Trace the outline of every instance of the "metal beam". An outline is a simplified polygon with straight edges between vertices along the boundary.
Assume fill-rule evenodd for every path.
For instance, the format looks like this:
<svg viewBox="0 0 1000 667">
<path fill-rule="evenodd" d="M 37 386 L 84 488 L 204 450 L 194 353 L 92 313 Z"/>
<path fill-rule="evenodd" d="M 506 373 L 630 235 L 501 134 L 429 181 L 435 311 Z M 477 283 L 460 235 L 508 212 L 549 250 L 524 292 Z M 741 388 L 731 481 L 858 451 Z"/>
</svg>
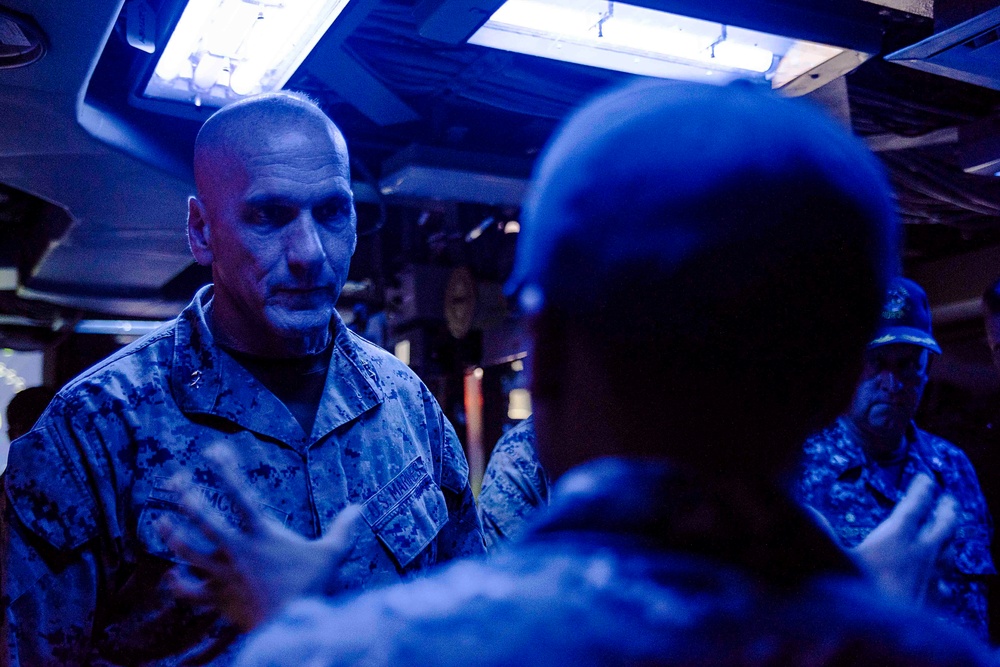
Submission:
<svg viewBox="0 0 1000 667">
<path fill-rule="evenodd" d="M 910 137 L 890 133 L 866 136 L 865 139 L 870 149 L 875 152 L 885 152 L 938 145 L 953 144 L 959 142 L 959 132 L 957 128 L 945 128 L 929 132 L 922 135 Z"/>
</svg>

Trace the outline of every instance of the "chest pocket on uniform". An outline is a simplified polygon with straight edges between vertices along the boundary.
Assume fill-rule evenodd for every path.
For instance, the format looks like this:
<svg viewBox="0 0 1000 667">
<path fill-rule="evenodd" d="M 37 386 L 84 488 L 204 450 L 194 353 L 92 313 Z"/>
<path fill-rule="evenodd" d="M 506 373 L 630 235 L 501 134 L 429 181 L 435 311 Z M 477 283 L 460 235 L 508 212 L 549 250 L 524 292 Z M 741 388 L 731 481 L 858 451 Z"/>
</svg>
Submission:
<svg viewBox="0 0 1000 667">
<path fill-rule="evenodd" d="M 168 487 L 168 477 L 154 476 L 152 480 L 152 487 L 140 514 L 137 527 L 139 542 L 149 554 L 175 562 L 186 562 L 169 548 L 159 532 L 156 524 L 162 519 L 166 519 L 177 525 L 188 527 L 187 537 L 197 541 L 202 538 L 201 534 L 189 518 L 183 512 L 180 506 L 180 494 Z M 192 489 L 201 496 L 203 504 L 208 511 L 225 519 L 233 526 L 238 525 L 238 518 L 227 495 L 217 489 L 202 485 L 192 485 Z M 258 504 L 260 510 L 283 525 L 287 524 L 288 514 L 270 506 Z M 194 543 L 195 548 L 211 549 L 206 540 L 203 544 Z"/>
<path fill-rule="evenodd" d="M 362 515 L 379 540 L 388 550 L 400 568 L 404 568 L 422 552 L 448 521 L 446 502 L 442 491 L 432 480 L 425 467 L 419 456 L 362 505 Z"/>
</svg>

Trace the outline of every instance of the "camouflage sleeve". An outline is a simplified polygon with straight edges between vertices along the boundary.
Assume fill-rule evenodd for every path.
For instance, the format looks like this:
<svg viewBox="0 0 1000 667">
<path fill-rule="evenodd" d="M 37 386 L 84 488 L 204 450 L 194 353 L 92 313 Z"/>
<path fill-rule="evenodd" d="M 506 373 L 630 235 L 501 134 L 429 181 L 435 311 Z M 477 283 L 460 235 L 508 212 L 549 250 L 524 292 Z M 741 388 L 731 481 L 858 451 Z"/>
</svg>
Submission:
<svg viewBox="0 0 1000 667">
<path fill-rule="evenodd" d="M 87 485 L 83 462 L 73 459 L 56 429 L 41 427 L 14 442 L 5 478 L 7 539 L 4 551 L 4 599 L 8 629 L 8 645 L 12 665 L 86 664 L 91 647 L 92 632 L 97 611 L 98 583 L 106 576 L 98 568 L 99 558 L 92 549 L 98 542 L 97 505 Z"/>
<path fill-rule="evenodd" d="M 956 451 L 952 463 L 954 478 L 949 480 L 947 491 L 953 495 L 959 503 L 960 510 L 959 527 L 955 532 L 950 549 L 958 577 L 942 576 L 938 585 L 942 594 L 950 586 L 951 608 L 962 624 L 985 640 L 988 635 L 987 582 L 997 575 L 991 554 L 991 545 L 993 537 L 993 523 L 973 467 L 963 452 Z"/>
<path fill-rule="evenodd" d="M 818 438 L 814 437 L 805 442 L 799 456 L 798 464 L 795 470 L 795 476 L 791 478 L 791 489 L 793 498 L 801 505 L 814 507 L 817 503 L 818 487 L 819 483 L 818 472 L 823 468 L 818 462 L 823 454 L 819 452 Z"/>
<path fill-rule="evenodd" d="M 982 527 L 986 542 L 991 544 L 994 537 L 994 523 L 984 496 L 975 470 L 967 456 L 962 452 L 958 452 L 957 456 L 959 460 L 956 466 L 959 470 L 962 481 L 961 487 L 966 490 L 962 495 L 968 495 L 968 501 L 963 500 L 961 504 L 974 516 L 975 523 Z M 992 559 L 987 552 L 984 558 L 988 565 L 992 565 Z"/>
<path fill-rule="evenodd" d="M 549 486 L 548 478 L 537 456 L 533 426 L 530 422 L 524 422 L 503 436 L 496 446 L 487 466 L 479 499 L 479 508 L 488 548 L 493 548 L 505 541 L 517 538 L 535 512 L 548 504 Z"/>
<path fill-rule="evenodd" d="M 541 504 L 531 484 L 524 477 L 518 463 L 508 451 L 498 447 L 490 458 L 484 477 L 483 485 L 479 498 L 479 509 L 486 539 L 487 547 L 491 549 L 516 536 L 526 522 L 526 517 L 530 511 Z"/>
</svg>

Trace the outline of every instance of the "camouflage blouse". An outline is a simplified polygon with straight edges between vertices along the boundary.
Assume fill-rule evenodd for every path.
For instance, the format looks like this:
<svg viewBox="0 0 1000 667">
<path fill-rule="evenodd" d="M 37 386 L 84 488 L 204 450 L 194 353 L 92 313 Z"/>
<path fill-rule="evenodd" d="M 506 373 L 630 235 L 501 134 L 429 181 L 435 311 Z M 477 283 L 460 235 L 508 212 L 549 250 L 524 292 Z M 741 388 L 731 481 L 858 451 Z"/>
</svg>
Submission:
<svg viewBox="0 0 1000 667">
<path fill-rule="evenodd" d="M 986 577 L 997 574 L 990 553 L 992 522 L 974 471 L 965 454 L 951 443 L 912 426 L 907 436 L 909 447 L 899 488 L 890 486 L 852 436 L 847 425 L 842 419 L 805 442 L 803 466 L 797 488 L 799 501 L 817 510 L 826 518 L 845 547 L 854 547 L 886 518 L 903 495 L 912 477 L 921 471 L 935 480 L 941 491 L 952 495 L 958 503 L 959 524 L 954 536 L 939 558 L 937 572 L 931 582 L 927 596 L 928 603 L 985 640 L 987 636 Z"/>
<path fill-rule="evenodd" d="M 206 287 L 176 320 L 110 357 L 64 387 L 34 428 L 13 446 L 6 478 L 10 540 L 5 573 L 13 664 L 25 667 L 50 664 L 175 665 L 186 659 L 214 665 L 229 663 L 228 654 L 203 653 L 214 638 L 236 635 L 212 612 L 174 599 L 163 577 L 181 559 L 166 546 L 155 526 L 157 518 L 177 513 L 177 497 L 165 482 L 178 471 L 189 471 L 199 492 L 219 515 L 232 519 L 233 511 L 202 452 L 215 443 L 228 443 L 264 511 L 301 535 L 317 538 L 348 503 L 359 503 L 368 526 L 330 586 L 332 590 L 367 588 L 403 580 L 441 561 L 484 552 L 483 537 L 468 479 L 468 468 L 459 440 L 425 385 L 403 363 L 336 323 L 334 347 L 313 431 L 307 434 L 284 405 L 239 364 L 215 345 L 204 314 L 212 292 Z"/>
</svg>

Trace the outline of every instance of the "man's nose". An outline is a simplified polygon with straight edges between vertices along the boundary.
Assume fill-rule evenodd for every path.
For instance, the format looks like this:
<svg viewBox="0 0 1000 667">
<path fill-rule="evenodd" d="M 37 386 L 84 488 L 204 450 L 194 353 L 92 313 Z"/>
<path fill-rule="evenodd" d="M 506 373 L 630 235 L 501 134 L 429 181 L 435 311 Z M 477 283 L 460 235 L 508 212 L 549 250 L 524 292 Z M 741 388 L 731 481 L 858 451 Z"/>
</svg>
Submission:
<svg viewBox="0 0 1000 667">
<path fill-rule="evenodd" d="M 879 377 L 879 381 L 882 389 L 886 391 L 893 391 L 893 392 L 901 390 L 904 386 L 899 373 L 890 369 L 887 369 L 880 372 Z"/>
<path fill-rule="evenodd" d="M 286 227 L 288 233 L 287 244 L 287 256 L 289 265 L 293 270 L 306 271 L 315 271 L 325 261 L 326 255 L 318 231 L 318 227 L 310 212 L 303 211 L 295 221 Z"/>
</svg>

